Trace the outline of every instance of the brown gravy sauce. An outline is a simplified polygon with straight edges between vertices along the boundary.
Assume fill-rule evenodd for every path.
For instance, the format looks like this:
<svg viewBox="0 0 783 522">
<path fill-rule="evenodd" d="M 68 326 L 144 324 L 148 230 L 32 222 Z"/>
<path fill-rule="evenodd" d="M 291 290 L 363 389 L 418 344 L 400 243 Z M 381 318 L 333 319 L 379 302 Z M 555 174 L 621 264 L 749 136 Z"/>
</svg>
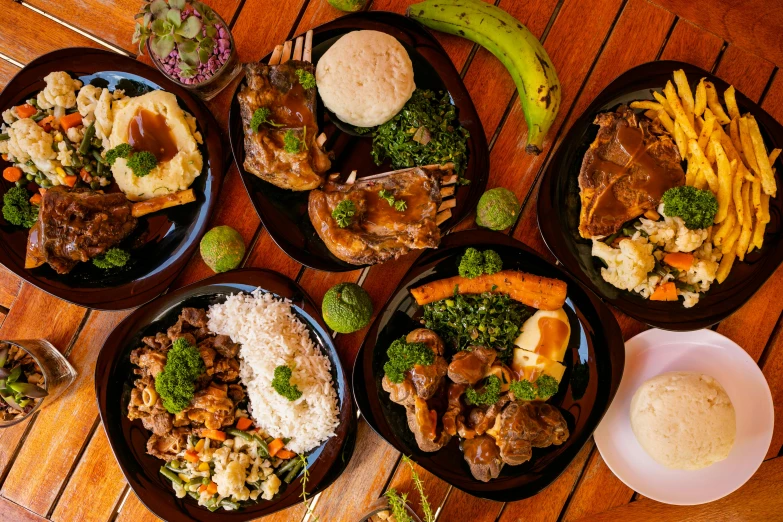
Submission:
<svg viewBox="0 0 783 522">
<path fill-rule="evenodd" d="M 535 351 L 543 356 L 556 360 L 554 356 L 560 349 L 569 336 L 569 329 L 568 325 L 558 318 L 550 317 L 541 317 L 538 322 L 540 333 L 540 339 Z"/>
<path fill-rule="evenodd" d="M 493 438 L 485 435 L 483 435 L 470 440 L 463 441 L 463 450 L 465 457 L 475 464 L 489 464 L 499 457 L 500 451 Z"/>
<path fill-rule="evenodd" d="M 145 109 L 140 109 L 131 120 L 128 128 L 129 138 L 129 144 L 137 151 L 148 151 L 155 155 L 159 162 L 170 161 L 178 152 L 178 147 L 171 131 L 167 124 L 165 116 Z"/>
<path fill-rule="evenodd" d="M 307 98 L 305 89 L 298 83 L 284 94 L 279 97 L 278 102 L 275 106 L 272 118 L 276 123 L 282 124 L 287 127 L 298 127 L 307 126 L 314 127 L 315 123 L 313 114 L 307 104 Z"/>
<path fill-rule="evenodd" d="M 629 188 L 648 194 L 648 200 L 657 204 L 665 191 L 680 184 L 683 174 L 681 170 L 669 169 L 659 164 L 648 152 L 644 142 L 643 131 L 638 128 L 626 126 L 620 126 L 613 138 L 628 155 L 628 162 L 623 166 L 598 158 L 591 164 L 590 173 L 601 172 L 607 174 L 606 183 L 613 183 L 624 177 L 633 165 L 638 165 L 641 172 L 647 176 L 638 175 L 628 179 L 632 182 Z M 603 216 L 613 216 L 622 215 L 628 210 L 628 205 L 619 200 L 613 189 L 605 185 L 596 189 L 598 194 L 593 213 L 599 219 Z"/>
</svg>

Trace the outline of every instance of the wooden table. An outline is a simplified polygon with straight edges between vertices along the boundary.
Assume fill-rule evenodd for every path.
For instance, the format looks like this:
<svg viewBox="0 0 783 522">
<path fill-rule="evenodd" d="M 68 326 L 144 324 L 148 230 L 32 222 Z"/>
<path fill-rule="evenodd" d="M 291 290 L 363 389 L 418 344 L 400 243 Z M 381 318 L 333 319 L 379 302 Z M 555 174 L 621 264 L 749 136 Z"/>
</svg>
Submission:
<svg viewBox="0 0 783 522">
<path fill-rule="evenodd" d="M 782 0 L 523 0 L 500 0 L 498 4 L 528 26 L 543 42 L 556 67 L 563 86 L 563 105 L 540 157 L 524 154 L 526 128 L 513 82 L 496 58 L 464 39 L 437 34 L 462 75 L 481 118 L 491 149 L 490 187 L 503 186 L 513 190 L 524 204 L 521 219 L 508 233 L 553 260 L 536 229 L 536 197 L 541 167 L 573 121 L 614 77 L 640 63 L 660 59 L 677 59 L 711 70 L 761 105 L 774 117 L 783 122 L 783 17 Z M 66 355 L 80 374 L 65 397 L 21 425 L 0 431 L 0 521 L 142 522 L 155 520 L 128 487 L 111 452 L 99 420 L 94 394 L 93 371 L 98 352 L 111 329 L 129 313 L 92 311 L 55 299 L 0 268 L 0 338 L 45 337 Z M 747 304 L 716 329 L 738 343 L 759 363 L 770 384 L 776 405 L 776 430 L 764 464 L 742 490 L 709 505 L 690 507 L 667 506 L 642 497 L 614 477 L 590 440 L 567 470 L 547 489 L 531 499 L 506 504 L 479 499 L 463 493 L 419 468 L 431 503 L 439 508 L 440 521 L 705 520 L 783 520 L 783 380 L 783 266 Z M 0 87 L 22 66 L 41 54 L 68 46 L 106 47 L 134 57 L 139 52 L 130 41 L 139 0 L 33 0 L 18 2 L 0 0 Z M 244 266 L 271 268 L 297 280 L 318 303 L 328 288 L 341 281 L 358 281 L 371 295 L 378 311 L 417 255 L 366 270 L 332 274 L 305 269 L 278 249 L 260 224 L 234 165 L 228 170 L 212 225 L 227 224 L 239 230 L 249 247 Z M 411 492 L 409 467 L 400 465 L 400 454 L 360 421 L 356 450 L 347 471 L 316 500 L 315 511 L 322 521 L 353 521 L 388 488 Z M 341 15 L 323 0 L 206 0 L 230 23 L 242 61 L 257 61 L 277 43 Z M 345 366 L 350 369 L 365 332 L 336 338 Z M 178 287 L 211 275 L 209 269 L 196 256 L 174 284 Z M 209 104 L 225 131 L 232 86 Z M 268 521 L 299 521 L 308 517 L 300 504 L 263 520 Z M 369 8 L 403 13 L 409 2 L 402 0 L 375 0 Z M 619 313 L 615 313 L 627 339 L 647 327 Z M 475 227 L 471 218 L 460 229 Z"/>
</svg>

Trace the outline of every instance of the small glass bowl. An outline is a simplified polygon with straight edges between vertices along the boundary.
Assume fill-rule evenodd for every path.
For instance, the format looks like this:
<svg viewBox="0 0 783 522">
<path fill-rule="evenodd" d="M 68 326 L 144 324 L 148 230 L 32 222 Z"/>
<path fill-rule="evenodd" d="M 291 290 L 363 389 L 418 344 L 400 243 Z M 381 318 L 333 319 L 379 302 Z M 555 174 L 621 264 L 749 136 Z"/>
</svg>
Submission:
<svg viewBox="0 0 783 522">
<path fill-rule="evenodd" d="M 40 370 L 44 379 L 43 387 L 49 395 L 38 400 L 34 408 L 25 415 L 11 420 L 0 420 L 0 428 L 12 426 L 25 420 L 44 407 L 54 402 L 73 382 L 77 376 L 77 372 L 67 360 L 52 344 L 45 340 L 1 340 L 0 342 L 16 346 L 31 356 Z"/>
<path fill-rule="evenodd" d="M 370 510 L 361 517 L 360 516 L 359 522 L 380 522 L 383 520 L 376 516 L 385 511 L 390 511 L 387 500 L 384 498 L 380 498 L 372 505 Z M 406 503 L 406 509 L 408 514 L 414 522 L 422 522 L 420 518 L 410 506 Z"/>
<path fill-rule="evenodd" d="M 152 61 L 161 73 L 178 85 L 192 92 L 204 101 L 209 101 L 222 91 L 242 70 L 242 65 L 238 58 L 235 41 L 228 25 L 217 12 L 213 12 L 215 16 L 228 34 L 231 47 L 231 51 L 227 60 L 209 79 L 197 84 L 187 84 L 183 83 L 173 76 L 167 73 L 158 56 L 152 51 L 149 38 L 147 41 L 147 51 Z"/>
</svg>

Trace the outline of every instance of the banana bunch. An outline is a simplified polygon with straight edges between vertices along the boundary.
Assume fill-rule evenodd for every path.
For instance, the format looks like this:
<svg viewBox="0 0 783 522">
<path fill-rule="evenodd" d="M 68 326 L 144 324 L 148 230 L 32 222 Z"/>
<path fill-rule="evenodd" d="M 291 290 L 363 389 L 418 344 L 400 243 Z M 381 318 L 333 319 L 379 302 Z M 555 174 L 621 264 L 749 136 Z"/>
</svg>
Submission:
<svg viewBox="0 0 783 522">
<path fill-rule="evenodd" d="M 484 47 L 501 61 L 513 78 L 517 88 L 528 128 L 526 152 L 537 155 L 541 152 L 545 136 L 555 119 L 561 103 L 561 86 L 552 62 L 538 39 L 516 19 L 501 9 L 480 0 L 427 0 L 408 7 L 406 14 L 429 28 L 466 38 Z"/>
</svg>

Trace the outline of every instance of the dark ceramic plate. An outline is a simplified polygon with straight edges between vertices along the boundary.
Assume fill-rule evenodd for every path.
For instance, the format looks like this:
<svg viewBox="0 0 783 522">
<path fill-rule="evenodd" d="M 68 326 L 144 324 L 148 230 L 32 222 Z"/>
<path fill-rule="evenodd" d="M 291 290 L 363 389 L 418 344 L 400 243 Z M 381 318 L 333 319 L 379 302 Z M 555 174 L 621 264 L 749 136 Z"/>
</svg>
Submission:
<svg viewBox="0 0 783 522">
<path fill-rule="evenodd" d="M 453 216 L 440 226 L 444 233 L 458 224 L 476 205 L 486 186 L 489 169 L 489 156 L 484 132 L 474 106 L 457 70 L 437 40 L 419 24 L 401 15 L 385 12 L 364 12 L 345 16 L 314 29 L 313 42 L 313 64 L 343 34 L 357 30 L 375 30 L 390 34 L 399 40 L 408 52 L 413 65 L 416 88 L 448 92 L 457 108 L 461 125 L 469 131 L 469 160 L 464 176 L 471 184 L 457 188 L 457 207 L 452 210 Z M 241 82 L 237 87 L 231 107 L 229 125 L 232 151 L 247 191 L 262 222 L 278 246 L 299 263 L 315 269 L 336 272 L 353 270 L 359 267 L 340 260 L 331 253 L 317 234 L 310 221 L 307 206 L 309 192 L 298 192 L 281 189 L 244 170 L 244 139 L 239 106 L 236 95 L 241 87 Z M 330 172 L 340 172 L 344 180 L 352 170 L 357 170 L 359 177 L 395 170 L 387 162 L 380 166 L 375 165 L 371 156 L 372 137 L 354 134 L 352 127 L 330 117 L 319 97 L 317 118 L 319 129 L 327 135 L 326 149 L 336 154 Z M 267 63 L 268 55 L 262 61 Z"/>
<path fill-rule="evenodd" d="M 636 294 L 618 289 L 602 280 L 599 260 L 591 256 L 591 242 L 580 237 L 578 230 L 580 207 L 578 176 L 584 155 L 597 134 L 598 126 L 592 123 L 598 113 L 615 110 L 618 106 L 636 100 L 653 100 L 652 90 L 661 91 L 675 70 L 683 68 L 694 89 L 700 78 L 706 78 L 714 83 L 720 94 L 730 87 L 727 83 L 706 71 L 689 64 L 673 61 L 658 61 L 637 66 L 618 77 L 599 95 L 575 123 L 546 167 L 538 195 L 538 223 L 543 237 L 549 249 L 570 273 L 603 299 L 631 317 L 655 327 L 671 330 L 687 331 L 705 328 L 726 318 L 748 301 L 783 261 L 783 238 L 781 234 L 781 216 L 783 212 L 783 197 L 770 199 L 771 220 L 766 229 L 763 248 L 747 255 L 744 262 L 736 261 L 728 278 L 720 285 L 715 283 L 693 308 L 683 308 L 681 299 L 678 303 L 645 300 Z M 769 150 L 783 146 L 783 127 L 751 100 L 737 91 L 736 97 L 741 113 L 750 112 L 756 118 Z"/>
<path fill-rule="evenodd" d="M 332 377 L 338 393 L 340 412 L 340 424 L 334 435 L 308 455 L 309 479 L 307 483 L 308 496 L 314 495 L 329 486 L 345 469 L 352 455 L 356 437 L 356 418 L 347 379 L 332 340 L 313 302 L 300 286 L 278 273 L 257 269 L 244 269 L 214 276 L 160 297 L 137 310 L 116 327 L 104 344 L 98 359 L 95 372 L 96 391 L 101 418 L 114 454 L 128 482 L 143 504 L 159 517 L 170 522 L 191 521 L 216 522 L 226 520 L 241 522 L 267 515 L 300 502 L 302 489 L 301 476 L 286 487 L 271 501 L 266 501 L 235 511 L 220 510 L 212 513 L 189 497 L 177 499 L 169 481 L 159 473 L 162 461 L 146 454 L 146 443 L 150 435 L 138 419 L 132 422 L 127 419 L 127 405 L 135 376 L 129 359 L 131 350 L 141 345 L 141 338 L 166 329 L 174 324 L 183 307 L 204 307 L 224 301 L 228 295 L 242 292 L 248 293 L 258 288 L 290 300 L 295 313 L 309 328 L 313 341 L 328 356 L 332 366 Z"/>
<path fill-rule="evenodd" d="M 373 324 L 360 351 L 353 373 L 354 396 L 363 416 L 378 434 L 400 451 L 411 456 L 419 464 L 448 483 L 475 496 L 500 501 L 513 501 L 533 496 L 554 481 L 566 468 L 593 432 L 609 406 L 619 385 L 624 366 L 624 345 L 620 329 L 609 308 L 565 272 L 544 260 L 523 244 L 501 233 L 471 230 L 447 235 L 437 251 L 429 251 L 420 257 L 406 275 Z M 422 311 L 408 291 L 427 282 L 457 275 L 458 263 L 466 247 L 493 248 L 501 255 L 505 269 L 516 269 L 538 275 L 556 278 L 567 282 L 568 290 L 565 308 L 572 330 L 568 351 L 564 363 L 567 368 L 558 393 L 549 402 L 559 408 L 568 424 L 570 435 L 564 445 L 534 450 L 532 459 L 521 466 L 504 466 L 499 477 L 486 483 L 474 479 L 459 449 L 457 437 L 438 452 L 428 453 L 420 451 L 408 427 L 404 408 L 392 402 L 382 388 L 383 366 L 387 360 L 386 351 L 392 341 L 418 327 Z"/>
<path fill-rule="evenodd" d="M 0 111 L 19 104 L 39 92 L 45 85 L 43 78 L 50 72 L 63 70 L 84 82 L 111 88 L 124 88 L 127 95 L 139 95 L 150 91 L 163 89 L 176 95 L 181 106 L 195 117 L 204 142 L 199 148 L 204 159 L 204 168 L 192 186 L 197 196 L 196 202 L 154 213 L 140 219 L 136 231 L 120 245 L 132 252 L 131 262 L 121 270 L 108 273 L 89 263 L 81 263 L 68 274 L 59 275 L 47 265 L 31 270 L 24 269 L 27 230 L 11 225 L 0 217 L 0 263 L 26 281 L 55 296 L 78 305 L 107 310 L 118 310 L 139 306 L 165 291 L 192 256 L 204 231 L 216 202 L 223 175 L 224 165 L 221 139 L 215 119 L 202 103 L 154 69 L 136 60 L 108 51 L 85 48 L 70 48 L 51 52 L 34 60 L 18 73 L 0 94 Z M 4 194 L 13 184 L 0 179 L 0 193 Z M 0 169 L 9 165 L 0 160 Z"/>
</svg>

